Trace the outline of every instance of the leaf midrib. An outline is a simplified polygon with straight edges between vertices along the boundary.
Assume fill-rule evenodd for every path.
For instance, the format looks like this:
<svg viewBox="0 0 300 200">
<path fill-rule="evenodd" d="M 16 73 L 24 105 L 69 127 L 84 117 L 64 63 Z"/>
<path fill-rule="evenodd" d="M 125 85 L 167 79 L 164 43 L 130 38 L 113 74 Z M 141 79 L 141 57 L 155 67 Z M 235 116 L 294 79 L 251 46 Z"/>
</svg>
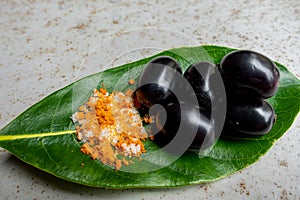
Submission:
<svg viewBox="0 0 300 200">
<path fill-rule="evenodd" d="M 0 141 L 6 141 L 11 140 L 24 139 L 39 138 L 53 136 L 63 135 L 76 133 L 76 130 L 63 130 L 65 131 L 54 132 L 42 133 L 30 134 L 30 133 L 18 135 L 0 135 Z"/>
</svg>

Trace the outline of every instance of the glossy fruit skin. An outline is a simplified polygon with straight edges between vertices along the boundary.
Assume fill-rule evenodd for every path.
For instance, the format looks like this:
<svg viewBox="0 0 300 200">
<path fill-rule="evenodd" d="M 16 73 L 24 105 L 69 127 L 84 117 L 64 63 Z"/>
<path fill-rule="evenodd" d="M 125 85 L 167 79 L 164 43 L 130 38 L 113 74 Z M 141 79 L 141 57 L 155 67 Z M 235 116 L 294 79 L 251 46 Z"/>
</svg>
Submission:
<svg viewBox="0 0 300 200">
<path fill-rule="evenodd" d="M 216 141 L 214 129 L 214 125 L 213 121 L 209 118 L 209 114 L 200 108 L 183 103 L 170 103 L 165 107 L 165 111 L 161 110 L 157 112 L 156 119 L 156 126 L 158 133 L 154 136 L 155 140 L 160 146 L 164 146 L 171 142 L 175 142 L 169 150 L 173 152 L 191 150 L 200 150 L 206 149 L 212 146 Z M 175 136 L 179 138 L 176 142 L 174 139 Z M 190 141 L 187 147 L 186 142 Z M 182 148 L 186 147 L 186 149 Z"/>
<path fill-rule="evenodd" d="M 148 63 L 142 72 L 138 81 L 137 89 L 135 91 L 137 97 L 140 102 L 146 106 L 150 107 L 155 104 L 165 104 L 165 102 L 169 102 L 176 101 L 176 97 L 173 92 L 178 84 L 176 79 L 176 75 L 181 75 L 182 73 L 180 66 L 178 62 L 172 58 L 167 56 L 161 56 L 156 58 L 155 58 Z"/>
<path fill-rule="evenodd" d="M 209 86 L 209 69 L 214 66 L 210 63 L 206 62 L 200 62 L 192 65 L 188 67 L 189 68 L 185 71 L 183 76 L 187 79 L 187 81 L 191 84 L 193 91 L 189 91 L 190 94 L 193 95 L 195 94 L 199 103 L 199 106 L 207 110 L 209 110 L 211 107 L 210 89 Z"/>
<path fill-rule="evenodd" d="M 219 68 L 226 86 L 226 93 L 237 93 L 243 95 L 260 97 L 261 98 L 268 98 L 274 95 L 278 88 L 280 76 L 279 71 L 275 64 L 271 60 L 265 56 L 256 52 L 245 50 L 238 50 L 225 55 L 221 61 Z"/>
<path fill-rule="evenodd" d="M 189 83 L 190 83 L 193 90 L 194 91 L 188 91 L 189 96 L 190 95 L 196 95 L 199 105 L 199 106 L 205 110 L 209 111 L 211 108 L 212 93 L 211 88 L 212 81 L 212 76 L 214 69 L 216 66 L 213 64 L 209 62 L 197 62 L 188 67 L 188 68 L 184 73 L 183 77 L 184 76 Z"/>
<path fill-rule="evenodd" d="M 272 106 L 267 102 L 261 99 L 239 99 L 237 96 L 234 100 L 230 100 L 227 111 L 226 122 L 227 127 L 240 133 L 251 135 L 263 135 L 269 132 L 274 124 L 276 118 L 274 110 Z"/>
</svg>

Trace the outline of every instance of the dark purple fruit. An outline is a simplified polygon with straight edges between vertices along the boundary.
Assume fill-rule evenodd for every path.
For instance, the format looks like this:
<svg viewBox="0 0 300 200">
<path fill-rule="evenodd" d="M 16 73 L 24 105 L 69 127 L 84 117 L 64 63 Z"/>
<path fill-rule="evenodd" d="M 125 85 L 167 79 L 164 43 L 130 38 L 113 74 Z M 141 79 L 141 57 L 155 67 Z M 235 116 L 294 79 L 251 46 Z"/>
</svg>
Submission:
<svg viewBox="0 0 300 200">
<path fill-rule="evenodd" d="M 263 100 L 258 99 L 252 100 L 254 99 L 234 99 L 236 100 L 231 100 L 227 108 L 226 125 L 227 127 L 240 133 L 252 135 L 263 135 L 269 132 L 272 128 L 275 122 L 275 115 L 273 107 L 267 102 Z"/>
<path fill-rule="evenodd" d="M 226 55 L 222 59 L 219 67 L 225 84 L 227 93 L 235 93 L 243 95 L 260 97 L 264 98 L 268 98 L 272 96 L 276 93 L 279 83 L 280 76 L 279 71 L 275 64 L 271 60 L 265 56 L 256 52 L 245 50 L 237 50 Z"/>
<path fill-rule="evenodd" d="M 188 67 L 188 69 L 184 72 L 184 76 L 190 84 L 193 90 L 194 91 L 188 91 L 189 96 L 190 95 L 196 95 L 198 102 L 200 107 L 208 111 L 209 110 L 211 109 L 211 96 L 213 91 L 211 91 L 212 73 L 213 75 L 215 67 L 216 66 L 211 63 L 207 62 L 198 62 Z M 186 91 L 189 88 L 185 88 Z"/>
<path fill-rule="evenodd" d="M 179 86 L 178 80 L 176 80 L 176 74 L 182 75 L 181 69 L 179 63 L 172 58 L 166 56 L 163 56 L 152 59 L 146 66 L 142 72 L 138 81 L 137 89 L 135 91 L 137 99 L 143 104 L 148 107 L 150 107 L 155 104 L 163 104 L 171 102 L 176 101 L 176 97 L 173 92 L 178 84 Z"/>
<path fill-rule="evenodd" d="M 167 145 L 167 150 L 173 152 L 173 153 L 184 152 L 189 149 L 194 150 L 206 149 L 212 146 L 216 140 L 214 128 L 214 122 L 210 120 L 209 115 L 204 111 L 197 107 L 182 103 L 169 103 L 165 108 L 158 111 L 156 117 L 156 125 L 158 132 L 154 137 L 155 142 L 162 146 Z"/>
</svg>

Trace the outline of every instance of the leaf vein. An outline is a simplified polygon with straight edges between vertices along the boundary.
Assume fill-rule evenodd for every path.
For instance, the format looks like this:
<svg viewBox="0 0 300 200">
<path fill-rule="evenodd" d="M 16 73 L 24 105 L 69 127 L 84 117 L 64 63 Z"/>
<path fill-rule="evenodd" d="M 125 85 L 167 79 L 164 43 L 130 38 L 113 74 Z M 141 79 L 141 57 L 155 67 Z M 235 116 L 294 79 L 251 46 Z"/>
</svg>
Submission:
<svg viewBox="0 0 300 200">
<path fill-rule="evenodd" d="M 57 165 L 59 165 L 57 164 L 59 163 L 54 160 L 45 146 L 43 141 L 41 141 L 41 146 L 42 146 L 50 161 L 51 161 Z"/>
</svg>

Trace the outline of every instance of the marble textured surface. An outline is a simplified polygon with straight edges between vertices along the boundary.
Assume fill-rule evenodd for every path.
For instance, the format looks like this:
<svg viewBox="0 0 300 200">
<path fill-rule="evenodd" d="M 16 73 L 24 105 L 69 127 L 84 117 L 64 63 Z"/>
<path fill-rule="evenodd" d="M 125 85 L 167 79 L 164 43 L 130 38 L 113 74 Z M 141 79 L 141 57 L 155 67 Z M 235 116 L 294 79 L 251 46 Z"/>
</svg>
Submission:
<svg viewBox="0 0 300 200">
<path fill-rule="evenodd" d="M 86 75 L 149 55 L 160 50 L 178 46 L 208 44 L 224 45 L 239 48 L 256 50 L 285 65 L 300 78 L 300 42 L 300 2 L 296 0 L 250 0 L 237 1 L 231 0 L 209 1 L 205 0 L 195 1 L 148 1 L 144 0 L 136 1 L 107 0 L 97 1 L 49 1 L 0 1 L 0 92 L 0 127 L 4 126 L 20 113 L 52 92 Z M 170 189 L 147 189 L 109 190 L 87 187 L 66 182 L 25 164 L 4 150 L 0 148 L 0 199 L 151 199 L 300 199 L 300 124 L 299 117 L 291 128 L 260 161 L 228 177 L 209 184 Z"/>
</svg>

